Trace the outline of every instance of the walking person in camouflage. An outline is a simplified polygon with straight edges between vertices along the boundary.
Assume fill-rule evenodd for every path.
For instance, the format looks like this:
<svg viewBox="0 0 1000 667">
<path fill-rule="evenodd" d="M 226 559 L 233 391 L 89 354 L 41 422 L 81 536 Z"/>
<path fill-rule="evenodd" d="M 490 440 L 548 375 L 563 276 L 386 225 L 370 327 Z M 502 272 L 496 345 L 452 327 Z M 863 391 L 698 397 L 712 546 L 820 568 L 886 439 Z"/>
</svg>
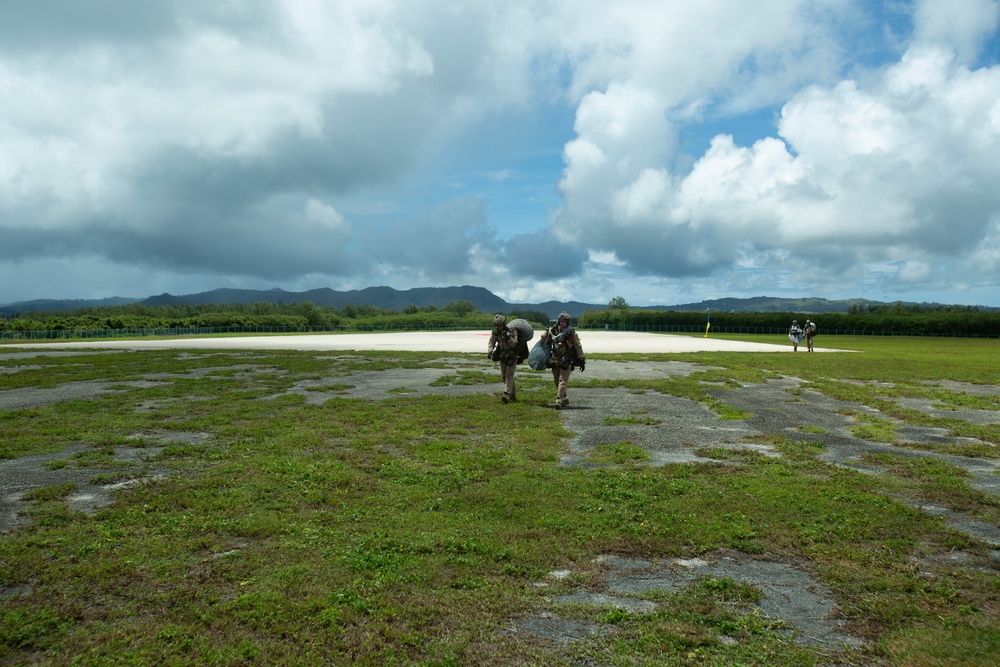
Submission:
<svg viewBox="0 0 1000 667">
<path fill-rule="evenodd" d="M 515 371 L 518 360 L 518 332 L 515 328 L 508 326 L 506 317 L 498 313 L 494 318 L 494 326 L 488 344 L 488 359 L 499 362 L 504 389 L 501 401 L 505 403 L 516 401 Z"/>
<path fill-rule="evenodd" d="M 570 315 L 563 311 L 559 316 L 555 325 L 543 332 L 540 339 L 543 343 L 547 341 L 551 342 L 552 352 L 549 361 L 557 393 L 555 403 L 556 409 L 568 406 L 569 402 L 567 395 L 567 383 L 574 366 L 579 366 L 582 373 L 585 369 L 586 358 L 579 337 L 574 329 L 570 325 Z"/>
<path fill-rule="evenodd" d="M 808 352 L 813 352 L 814 350 L 813 341 L 818 329 L 817 325 L 813 322 L 807 319 L 805 326 L 803 331 L 807 345 Z"/>
</svg>

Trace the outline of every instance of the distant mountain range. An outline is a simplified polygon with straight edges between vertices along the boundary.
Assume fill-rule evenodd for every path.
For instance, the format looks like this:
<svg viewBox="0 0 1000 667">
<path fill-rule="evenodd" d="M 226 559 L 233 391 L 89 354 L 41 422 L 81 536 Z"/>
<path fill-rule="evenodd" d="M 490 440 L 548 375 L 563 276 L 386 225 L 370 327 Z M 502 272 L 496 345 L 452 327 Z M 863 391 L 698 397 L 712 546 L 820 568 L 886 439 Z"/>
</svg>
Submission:
<svg viewBox="0 0 1000 667">
<path fill-rule="evenodd" d="M 555 317 L 565 309 L 575 315 L 582 314 L 586 309 L 601 308 L 607 304 L 589 304 L 578 302 L 562 302 L 550 301 L 538 304 L 510 304 L 485 288 L 470 286 L 431 288 L 416 288 L 402 291 L 387 287 L 382 286 L 348 291 L 336 291 L 326 287 L 302 292 L 289 292 L 278 289 L 263 291 L 232 289 L 219 289 L 194 295 L 176 296 L 165 294 L 141 300 L 144 305 L 253 303 L 257 302 L 284 303 L 310 302 L 318 306 L 329 306 L 341 309 L 347 306 L 371 306 L 388 310 L 401 311 L 411 305 L 423 308 L 430 306 L 441 307 L 453 302 L 466 301 L 472 303 L 480 312 L 508 312 L 512 310 L 535 310 Z"/>
<path fill-rule="evenodd" d="M 401 311 L 411 305 L 423 308 L 430 306 L 441 307 L 453 302 L 468 301 L 482 312 L 538 311 L 554 318 L 563 310 L 575 317 L 586 311 L 606 308 L 607 304 L 549 301 L 534 304 L 508 303 L 485 288 L 470 286 L 431 288 L 416 288 L 403 291 L 384 286 L 347 291 L 339 291 L 323 288 L 300 292 L 290 292 L 279 289 L 266 290 L 220 289 L 194 294 L 175 296 L 167 293 L 142 299 L 117 297 L 97 300 L 31 300 L 0 306 L 0 314 L 9 315 L 26 312 L 54 312 L 101 306 L 115 306 L 137 303 L 152 306 L 179 304 L 197 305 L 202 304 L 296 303 L 310 302 L 318 306 L 330 306 L 341 309 L 347 306 L 371 306 L 388 310 Z M 852 305 L 882 303 L 863 299 L 831 300 L 819 298 L 785 298 L 761 296 L 750 298 L 726 298 L 683 304 L 641 307 L 642 309 L 659 310 L 749 312 L 846 313 Z"/>
</svg>

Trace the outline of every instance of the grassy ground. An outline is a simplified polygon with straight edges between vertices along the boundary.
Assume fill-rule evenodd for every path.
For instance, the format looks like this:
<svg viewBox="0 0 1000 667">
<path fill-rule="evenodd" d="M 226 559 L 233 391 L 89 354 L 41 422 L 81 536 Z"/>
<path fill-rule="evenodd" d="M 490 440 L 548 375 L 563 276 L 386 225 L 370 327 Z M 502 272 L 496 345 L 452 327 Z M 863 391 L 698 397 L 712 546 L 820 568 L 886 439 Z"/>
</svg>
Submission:
<svg viewBox="0 0 1000 667">
<path fill-rule="evenodd" d="M 47 486 L 27 498 L 33 524 L 0 538 L 0 662 L 12 665 L 349 665 L 808 665 L 812 664 L 989 665 L 1000 655 L 1000 584 L 995 567 L 952 567 L 934 557 L 960 550 L 978 563 L 989 563 L 988 547 L 893 499 L 917 494 L 987 522 L 1000 523 L 999 499 L 972 490 L 954 466 L 886 459 L 891 474 L 878 479 L 823 463 L 807 423 L 799 439 L 776 433 L 766 437 L 782 458 L 730 452 L 735 464 L 645 466 L 643 453 L 624 445 L 595 453 L 596 469 L 557 466 L 568 441 L 545 381 L 519 383 L 520 403 L 500 407 L 496 395 L 396 397 L 380 401 L 335 397 L 319 405 L 283 392 L 300 380 L 329 378 L 350 385 L 350 372 L 439 363 L 437 354 L 146 351 L 0 361 L 1 378 L 0 389 L 50 387 L 81 380 L 169 379 L 94 398 L 0 413 L 0 458 L 59 451 L 68 444 L 86 443 L 86 454 L 53 463 L 57 466 L 108 468 L 120 447 L 157 447 L 152 433 L 209 433 L 209 439 L 159 449 L 154 462 L 172 473 L 116 492 L 114 504 L 87 516 L 68 509 L 73 487 Z M 734 385 L 792 374 L 831 396 L 882 410 L 885 422 L 859 423 L 874 438 L 895 442 L 893 424 L 935 425 L 984 441 L 961 454 L 996 459 L 1000 427 L 932 417 L 900 407 L 887 396 L 931 398 L 946 408 L 1000 410 L 1000 398 L 928 386 L 925 379 L 994 385 L 1000 375 L 1000 344 L 995 340 L 819 337 L 818 345 L 856 350 L 861 354 L 718 353 L 639 356 L 700 362 L 723 369 L 671 380 L 613 382 L 692 398 L 723 414 L 727 406 L 705 394 L 704 381 Z M 610 624 L 616 631 L 578 644 L 553 645 L 506 630 L 513 619 L 533 614 L 550 595 L 586 584 L 596 555 L 610 553 L 648 558 L 691 557 L 720 550 L 769 555 L 800 563 L 830 588 L 853 631 L 871 641 L 865 648 L 835 653 L 797 644 L 751 609 L 758 591 L 732 580 L 706 580 L 680 593 L 650 595 L 659 605 L 654 613 L 640 614 L 583 606 L 569 612 L 581 621 Z M 574 576 L 544 588 L 534 585 L 561 568 Z M 454 382 L 498 382 L 494 374 L 465 374 Z M 573 387 L 608 385 L 574 373 Z M 781 336 L 743 338 L 781 343 Z"/>
</svg>

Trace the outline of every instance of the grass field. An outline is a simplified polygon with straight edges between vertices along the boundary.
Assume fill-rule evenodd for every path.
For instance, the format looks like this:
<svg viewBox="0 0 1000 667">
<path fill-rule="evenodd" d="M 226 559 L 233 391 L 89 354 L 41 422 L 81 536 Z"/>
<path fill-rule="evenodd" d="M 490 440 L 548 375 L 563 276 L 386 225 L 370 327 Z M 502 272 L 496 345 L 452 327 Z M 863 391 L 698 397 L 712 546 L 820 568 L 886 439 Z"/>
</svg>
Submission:
<svg viewBox="0 0 1000 667">
<path fill-rule="evenodd" d="M 707 405 L 723 422 L 751 417 L 726 403 L 726 388 L 760 385 L 780 377 L 798 377 L 805 388 L 850 406 L 851 437 L 898 449 L 863 462 L 884 471 L 875 476 L 821 461 L 823 430 L 805 418 L 799 429 L 756 436 L 778 455 L 712 449 L 713 463 L 650 465 L 646 451 L 627 441 L 592 452 L 589 466 L 560 465 L 572 434 L 552 404 L 547 376 L 519 371 L 519 403 L 500 405 L 498 373 L 477 357 L 428 353 L 150 351 L 19 356 L 0 345 L 0 395 L 99 385 L 101 390 L 68 399 L 0 411 L 0 463 L 46 454 L 50 471 L 94 471 L 88 483 L 112 487 L 113 503 L 82 513 L 71 502 L 81 485 L 67 482 L 35 488 L 20 498 L 27 524 L 0 537 L 0 664 L 23 665 L 997 665 L 1000 654 L 1000 549 L 910 506 L 907 499 L 931 503 L 983 524 L 1000 525 L 1000 497 L 972 488 L 967 471 L 932 455 L 944 453 L 991 463 L 1000 458 L 1000 424 L 941 415 L 1000 410 L 1000 341 L 980 339 L 817 337 L 817 346 L 854 350 L 857 354 L 718 353 L 597 357 L 627 361 L 683 361 L 705 365 L 704 371 L 667 379 L 608 379 L 573 373 L 571 395 L 613 386 Z M 647 559 L 693 559 L 720 552 L 793 563 L 827 588 L 857 645 L 833 648 L 796 641 L 786 626 L 759 613 L 760 590 L 736 577 L 703 577 L 678 590 L 640 594 L 652 610 L 634 612 L 609 603 L 560 606 L 558 617 L 601 630 L 572 642 L 511 630 L 516 619 L 547 617 L 555 596 L 594 589 L 603 555 Z M 396 373 L 444 369 L 440 393 L 421 393 L 391 380 Z M 357 374 L 385 374 L 391 387 L 381 399 L 350 396 Z M 611 428 L 669 428 L 671 424 L 639 414 L 604 423 Z M 948 436 L 932 443 L 910 442 L 899 434 L 907 426 L 940 429 Z M 782 343 L 783 336 L 732 336 L 746 341 Z M 907 406 L 906 400 L 931 401 L 934 414 Z M 476 394 L 443 391 L 460 386 L 489 388 Z"/>
</svg>

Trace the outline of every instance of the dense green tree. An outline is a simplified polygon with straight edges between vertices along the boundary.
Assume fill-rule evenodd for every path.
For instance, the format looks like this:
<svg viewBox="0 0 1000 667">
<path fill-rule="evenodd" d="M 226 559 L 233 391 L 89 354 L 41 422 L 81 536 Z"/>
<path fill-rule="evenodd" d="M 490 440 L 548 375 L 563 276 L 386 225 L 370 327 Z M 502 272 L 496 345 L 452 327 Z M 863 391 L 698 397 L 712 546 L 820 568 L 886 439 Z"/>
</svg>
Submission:
<svg viewBox="0 0 1000 667">
<path fill-rule="evenodd" d="M 465 315 L 471 313 L 476 312 L 476 306 L 467 300 L 459 300 L 447 303 L 443 308 L 445 311 L 454 313 L 458 315 Z"/>
<path fill-rule="evenodd" d="M 608 308 L 614 310 L 628 310 L 630 307 L 624 297 L 620 296 L 615 296 L 610 300 L 608 304 Z"/>
<path fill-rule="evenodd" d="M 321 313 L 314 304 L 308 301 L 306 301 L 299 304 L 302 316 L 304 317 L 308 326 L 315 327 L 319 327 L 324 325 L 324 319 Z"/>
</svg>

